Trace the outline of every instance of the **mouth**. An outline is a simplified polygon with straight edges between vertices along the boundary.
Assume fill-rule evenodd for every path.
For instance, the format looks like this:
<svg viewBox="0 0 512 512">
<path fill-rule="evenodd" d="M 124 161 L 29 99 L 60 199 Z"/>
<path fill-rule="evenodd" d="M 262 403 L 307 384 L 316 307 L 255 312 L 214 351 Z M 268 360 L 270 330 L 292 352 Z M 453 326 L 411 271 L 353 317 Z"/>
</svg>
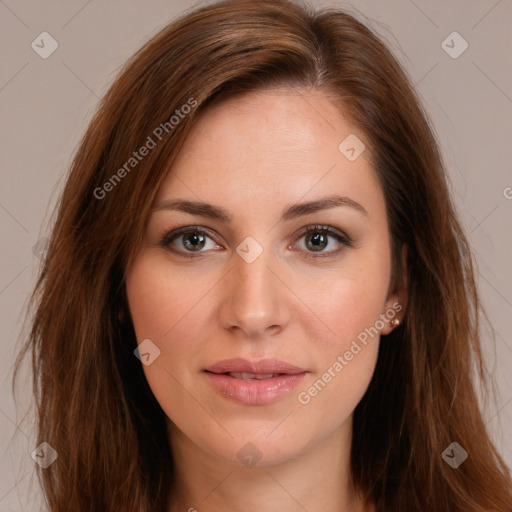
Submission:
<svg viewBox="0 0 512 512">
<path fill-rule="evenodd" d="M 260 380 L 270 379 L 279 376 L 287 374 L 282 373 L 273 373 L 261 374 L 245 372 L 226 372 L 219 375 L 227 375 L 236 379 L 249 380 L 255 379 Z"/>
<path fill-rule="evenodd" d="M 258 361 L 252 361 L 240 358 L 226 360 L 220 361 L 205 368 L 205 371 L 217 374 L 229 374 L 237 378 L 254 378 L 247 375 L 260 376 L 267 378 L 272 375 L 296 375 L 304 372 L 307 370 L 278 359 L 262 359 Z"/>
<path fill-rule="evenodd" d="M 254 362 L 243 359 L 234 359 L 219 362 L 202 370 L 217 391 L 224 397 L 230 400 L 247 405 L 262 405 L 274 402 L 281 398 L 295 388 L 308 372 L 304 369 L 276 359 L 266 359 Z"/>
</svg>

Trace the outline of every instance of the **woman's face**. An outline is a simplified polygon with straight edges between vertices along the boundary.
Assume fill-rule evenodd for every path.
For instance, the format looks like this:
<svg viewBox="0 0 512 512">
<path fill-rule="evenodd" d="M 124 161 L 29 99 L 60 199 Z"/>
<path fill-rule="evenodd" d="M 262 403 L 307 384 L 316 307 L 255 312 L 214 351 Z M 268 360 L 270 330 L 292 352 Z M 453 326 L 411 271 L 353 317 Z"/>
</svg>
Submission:
<svg viewBox="0 0 512 512">
<path fill-rule="evenodd" d="M 139 345 L 148 384 L 170 421 L 171 443 L 176 439 L 200 451 L 239 464 L 275 464 L 297 457 L 332 437 L 351 434 L 352 413 L 369 385 L 377 360 L 379 335 L 391 332 L 390 320 L 398 315 L 397 296 L 390 294 L 391 254 L 384 195 L 369 162 L 368 143 L 360 131 L 348 123 L 322 92 L 276 89 L 237 96 L 214 106 L 197 122 L 157 195 L 143 243 L 133 265 L 127 271 L 127 295 Z"/>
</svg>

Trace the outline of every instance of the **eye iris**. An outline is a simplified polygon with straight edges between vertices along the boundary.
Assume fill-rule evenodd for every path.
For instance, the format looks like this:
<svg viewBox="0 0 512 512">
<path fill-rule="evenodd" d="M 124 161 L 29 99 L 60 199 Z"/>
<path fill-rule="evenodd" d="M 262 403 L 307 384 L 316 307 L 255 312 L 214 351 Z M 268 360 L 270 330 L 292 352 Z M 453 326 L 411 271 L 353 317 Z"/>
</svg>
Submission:
<svg viewBox="0 0 512 512">
<path fill-rule="evenodd" d="M 184 241 L 184 246 L 188 249 L 195 251 L 199 250 L 203 248 L 205 244 L 205 237 L 195 232 L 184 235 L 182 238 Z M 201 244 L 199 245 L 193 245 L 195 244 Z M 189 241 L 192 240 L 192 242 Z"/>
<path fill-rule="evenodd" d="M 320 249 L 320 250 L 325 248 L 327 244 L 327 236 L 321 233 L 317 233 L 312 235 L 308 235 L 307 239 L 309 239 L 313 244 L 311 247 L 308 243 L 308 248 L 312 248 L 316 251 Z"/>
</svg>

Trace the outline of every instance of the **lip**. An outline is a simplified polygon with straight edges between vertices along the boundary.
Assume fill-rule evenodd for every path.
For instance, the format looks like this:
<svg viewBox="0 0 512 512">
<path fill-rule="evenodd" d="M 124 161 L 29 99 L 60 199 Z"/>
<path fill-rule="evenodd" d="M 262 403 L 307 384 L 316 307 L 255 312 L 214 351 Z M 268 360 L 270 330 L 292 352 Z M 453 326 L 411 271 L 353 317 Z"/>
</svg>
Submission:
<svg viewBox="0 0 512 512">
<path fill-rule="evenodd" d="M 263 359 L 259 361 L 254 361 L 238 358 L 218 362 L 204 369 L 203 372 L 213 385 L 224 397 L 246 405 L 262 405 L 274 402 L 288 393 L 299 384 L 306 374 L 306 370 L 277 359 Z M 240 379 L 226 374 L 229 373 L 251 373 L 259 375 L 270 374 L 280 374 L 273 377 L 262 379 Z"/>
<path fill-rule="evenodd" d="M 257 361 L 251 361 L 241 358 L 237 358 L 235 359 L 223 360 L 205 368 L 205 370 L 213 373 L 240 372 L 260 374 L 279 373 L 290 375 L 294 375 L 305 372 L 305 369 L 295 366 L 278 359 L 264 359 Z"/>
</svg>

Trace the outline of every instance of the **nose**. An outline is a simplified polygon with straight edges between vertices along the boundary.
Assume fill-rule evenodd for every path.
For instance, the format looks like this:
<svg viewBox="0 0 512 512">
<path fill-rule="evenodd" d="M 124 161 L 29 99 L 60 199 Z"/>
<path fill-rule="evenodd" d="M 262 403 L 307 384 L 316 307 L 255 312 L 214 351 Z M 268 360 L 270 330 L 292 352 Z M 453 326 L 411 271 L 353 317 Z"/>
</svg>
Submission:
<svg viewBox="0 0 512 512">
<path fill-rule="evenodd" d="M 223 327 L 242 338 L 261 339 L 276 335 L 285 329 L 290 319 L 291 293 L 279 275 L 278 266 L 269 251 L 264 251 L 257 259 L 249 263 L 237 254 L 233 254 L 233 266 L 224 279 L 220 312 L 220 320 Z"/>
</svg>

